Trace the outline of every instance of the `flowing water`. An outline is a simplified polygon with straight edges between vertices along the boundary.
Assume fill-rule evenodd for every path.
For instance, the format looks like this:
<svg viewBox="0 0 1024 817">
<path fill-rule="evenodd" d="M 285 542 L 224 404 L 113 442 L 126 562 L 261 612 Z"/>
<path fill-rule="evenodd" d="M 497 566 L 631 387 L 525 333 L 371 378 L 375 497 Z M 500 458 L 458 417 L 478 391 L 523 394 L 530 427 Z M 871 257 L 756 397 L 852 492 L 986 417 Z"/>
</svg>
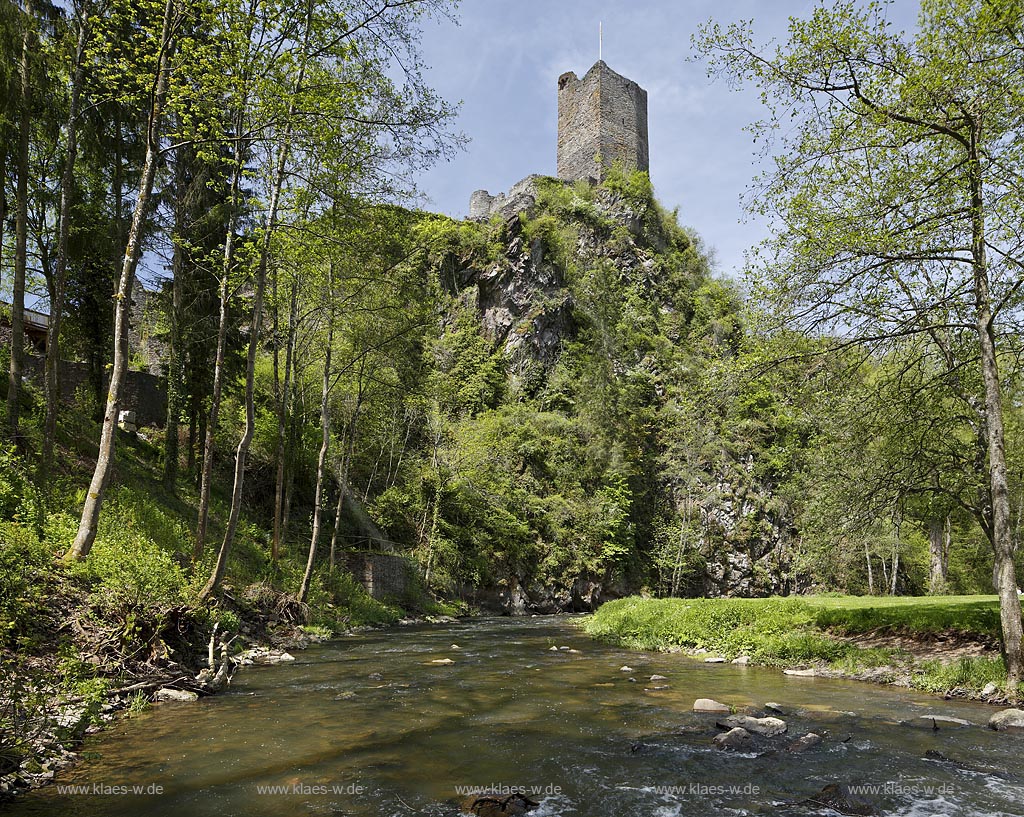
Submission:
<svg viewBox="0 0 1024 817">
<path fill-rule="evenodd" d="M 541 804 L 534 816 L 671 817 L 678 815 L 835 814 L 819 806 L 797 805 L 833 782 L 859 788 L 857 798 L 885 815 L 1024 815 L 1024 734 L 995 733 L 983 727 L 994 708 L 855 682 L 786 676 L 771 669 L 699 662 L 684 656 L 619 650 L 586 638 L 571 618 L 483 619 L 442 626 L 418 626 L 354 635 L 297 653 L 295 663 L 243 670 L 228 693 L 189 704 L 162 704 L 87 740 L 83 762 L 59 775 L 56 784 L 22 797 L 12 808 L 13 815 L 238 817 L 455 815 L 468 788 L 520 788 Z M 727 753 L 711 748 L 715 717 L 690 712 L 697 696 L 757 709 L 770 700 L 783 705 L 790 734 L 757 745 L 757 752 Z M 933 714 L 971 720 L 970 727 L 917 728 L 900 723 Z M 824 742 L 804 753 L 768 752 L 811 730 L 824 736 Z M 929 749 L 957 762 L 926 758 Z"/>
</svg>

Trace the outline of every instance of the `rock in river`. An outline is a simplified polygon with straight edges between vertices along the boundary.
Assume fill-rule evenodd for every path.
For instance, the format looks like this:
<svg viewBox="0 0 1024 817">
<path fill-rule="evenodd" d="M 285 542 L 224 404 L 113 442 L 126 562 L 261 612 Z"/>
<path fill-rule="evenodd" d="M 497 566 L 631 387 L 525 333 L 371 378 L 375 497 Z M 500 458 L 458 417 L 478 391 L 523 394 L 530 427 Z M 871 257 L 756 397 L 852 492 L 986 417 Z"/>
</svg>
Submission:
<svg viewBox="0 0 1024 817">
<path fill-rule="evenodd" d="M 698 712 L 720 714 L 727 714 L 731 712 L 730 707 L 722 703 L 712 699 L 700 698 L 695 701 L 692 708 L 694 712 Z"/>
<path fill-rule="evenodd" d="M 155 701 L 191 702 L 199 700 L 196 692 L 181 690 L 167 687 L 164 687 L 157 690 L 153 697 Z"/>
<path fill-rule="evenodd" d="M 793 753 L 800 753 L 820 743 L 822 739 L 820 735 L 810 732 L 793 741 L 785 747 L 785 751 Z"/>
<path fill-rule="evenodd" d="M 1024 710 L 1011 708 L 998 712 L 991 717 L 988 723 L 989 728 L 999 731 L 1010 729 L 1024 729 Z"/>
<path fill-rule="evenodd" d="M 788 727 L 785 721 L 774 717 L 757 718 L 747 715 L 734 715 L 723 720 L 719 725 L 723 728 L 731 728 L 741 727 L 747 731 L 767 737 L 773 737 L 785 733 Z"/>
<path fill-rule="evenodd" d="M 518 791 L 505 795 L 495 793 L 483 793 L 471 796 L 464 801 L 462 808 L 464 813 L 473 814 L 479 817 L 508 817 L 512 815 L 522 815 L 538 807 L 539 803 L 531 800 Z"/>
<path fill-rule="evenodd" d="M 736 727 L 724 733 L 719 734 L 713 739 L 713 743 L 717 748 L 725 750 L 738 750 L 746 748 L 749 744 L 751 740 L 751 735 L 748 731 L 741 727 Z"/>
</svg>

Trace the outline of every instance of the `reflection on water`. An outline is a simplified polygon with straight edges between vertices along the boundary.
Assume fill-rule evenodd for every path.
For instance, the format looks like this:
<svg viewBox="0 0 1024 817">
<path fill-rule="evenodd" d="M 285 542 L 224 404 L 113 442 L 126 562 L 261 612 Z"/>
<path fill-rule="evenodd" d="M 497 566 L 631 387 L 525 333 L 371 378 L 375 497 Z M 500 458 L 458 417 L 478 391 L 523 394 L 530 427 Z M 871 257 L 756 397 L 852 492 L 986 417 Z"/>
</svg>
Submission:
<svg viewBox="0 0 1024 817">
<path fill-rule="evenodd" d="M 344 815 L 382 817 L 456 814 L 461 792 L 474 787 L 520 787 L 543 804 L 533 815 L 670 817 L 713 814 L 835 814 L 799 804 L 833 781 L 853 787 L 883 815 L 1024 815 L 1024 735 L 998 734 L 983 728 L 992 708 L 853 682 L 787 676 L 764 668 L 702 664 L 680 655 L 627 652 L 588 640 L 566 618 L 482 619 L 443 627 L 413 627 L 353 636 L 299 653 L 294 664 L 243 670 L 229 693 L 190 704 L 165 704 L 113 726 L 86 744 L 86 760 L 58 777 L 58 784 L 22 798 L 11 810 L 16 815 L 276 817 L 280 815 Z M 768 700 L 784 705 L 792 737 L 814 730 L 826 739 L 808 753 L 726 754 L 710 748 L 714 718 L 689 712 L 696 697 L 710 697 L 741 707 L 760 707 Z M 978 725 L 966 728 L 915 728 L 898 723 L 931 713 L 964 718 Z M 925 758 L 930 749 L 955 762 Z M 647 681 L 653 673 L 667 676 L 668 681 Z"/>
</svg>

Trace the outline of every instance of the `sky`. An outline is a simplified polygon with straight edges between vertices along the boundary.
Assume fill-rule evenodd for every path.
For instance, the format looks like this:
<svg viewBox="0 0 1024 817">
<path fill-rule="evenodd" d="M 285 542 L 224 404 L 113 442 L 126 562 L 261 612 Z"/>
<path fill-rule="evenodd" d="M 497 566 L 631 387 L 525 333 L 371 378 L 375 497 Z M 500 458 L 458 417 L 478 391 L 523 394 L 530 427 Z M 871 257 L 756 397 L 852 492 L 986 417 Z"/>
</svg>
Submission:
<svg viewBox="0 0 1024 817">
<path fill-rule="evenodd" d="M 723 80 L 708 78 L 706 64 L 694 55 L 690 39 L 700 24 L 712 18 L 721 23 L 752 19 L 758 41 L 785 36 L 789 16 L 806 17 L 815 6 L 811 0 L 493 0 L 463 0 L 458 11 L 459 25 L 446 21 L 425 24 L 422 45 L 430 83 L 446 100 L 462 103 L 456 127 L 471 140 L 464 151 L 426 172 L 420 179 L 426 209 L 465 218 L 472 191 L 504 192 L 530 173 L 556 175 L 557 77 L 569 70 L 582 77 L 598 58 L 598 23 L 603 26 L 603 59 L 612 69 L 640 84 L 648 92 L 650 173 L 658 200 L 669 209 L 679 208 L 679 222 L 696 230 L 714 254 L 718 273 L 738 278 L 746 250 L 768 236 L 771 225 L 753 220 L 742 209 L 741 198 L 761 168 L 769 169 L 770 161 L 743 128 L 765 114 L 754 89 L 732 90 Z M 918 9 L 915 0 L 894 0 L 889 19 L 906 29 L 912 27 Z"/>
</svg>

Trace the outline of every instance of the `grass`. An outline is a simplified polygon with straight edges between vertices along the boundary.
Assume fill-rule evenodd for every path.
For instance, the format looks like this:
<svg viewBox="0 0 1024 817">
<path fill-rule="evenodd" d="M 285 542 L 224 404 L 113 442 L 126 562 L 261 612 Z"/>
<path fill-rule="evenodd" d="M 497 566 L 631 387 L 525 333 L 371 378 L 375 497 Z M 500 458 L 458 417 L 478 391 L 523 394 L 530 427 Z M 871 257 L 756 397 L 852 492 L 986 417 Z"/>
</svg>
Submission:
<svg viewBox="0 0 1024 817">
<path fill-rule="evenodd" d="M 954 633 L 990 643 L 999 641 L 999 604 L 996 596 L 974 596 L 902 598 L 822 596 L 814 597 L 751 599 L 651 599 L 632 597 L 606 603 L 582 624 L 588 635 L 632 648 L 660 650 L 704 650 L 729 658 L 746 655 L 756 663 L 778 666 L 823 665 L 851 674 L 897 666 L 900 670 L 878 675 L 890 679 L 903 675 L 911 686 L 937 693 L 956 689 L 977 693 L 988 683 L 1005 684 L 1005 670 L 1000 659 L 964 657 L 954 662 L 930 661 L 915 662 L 909 654 L 886 648 L 858 646 L 852 636 L 869 633 L 898 634 L 927 640 L 940 634 Z"/>
<path fill-rule="evenodd" d="M 998 640 L 1000 628 L 998 596 L 906 597 L 878 597 L 824 596 L 807 598 L 807 602 L 815 611 L 815 621 L 820 628 L 851 635 L 877 631 L 921 636 L 953 633 L 987 642 Z"/>
</svg>

